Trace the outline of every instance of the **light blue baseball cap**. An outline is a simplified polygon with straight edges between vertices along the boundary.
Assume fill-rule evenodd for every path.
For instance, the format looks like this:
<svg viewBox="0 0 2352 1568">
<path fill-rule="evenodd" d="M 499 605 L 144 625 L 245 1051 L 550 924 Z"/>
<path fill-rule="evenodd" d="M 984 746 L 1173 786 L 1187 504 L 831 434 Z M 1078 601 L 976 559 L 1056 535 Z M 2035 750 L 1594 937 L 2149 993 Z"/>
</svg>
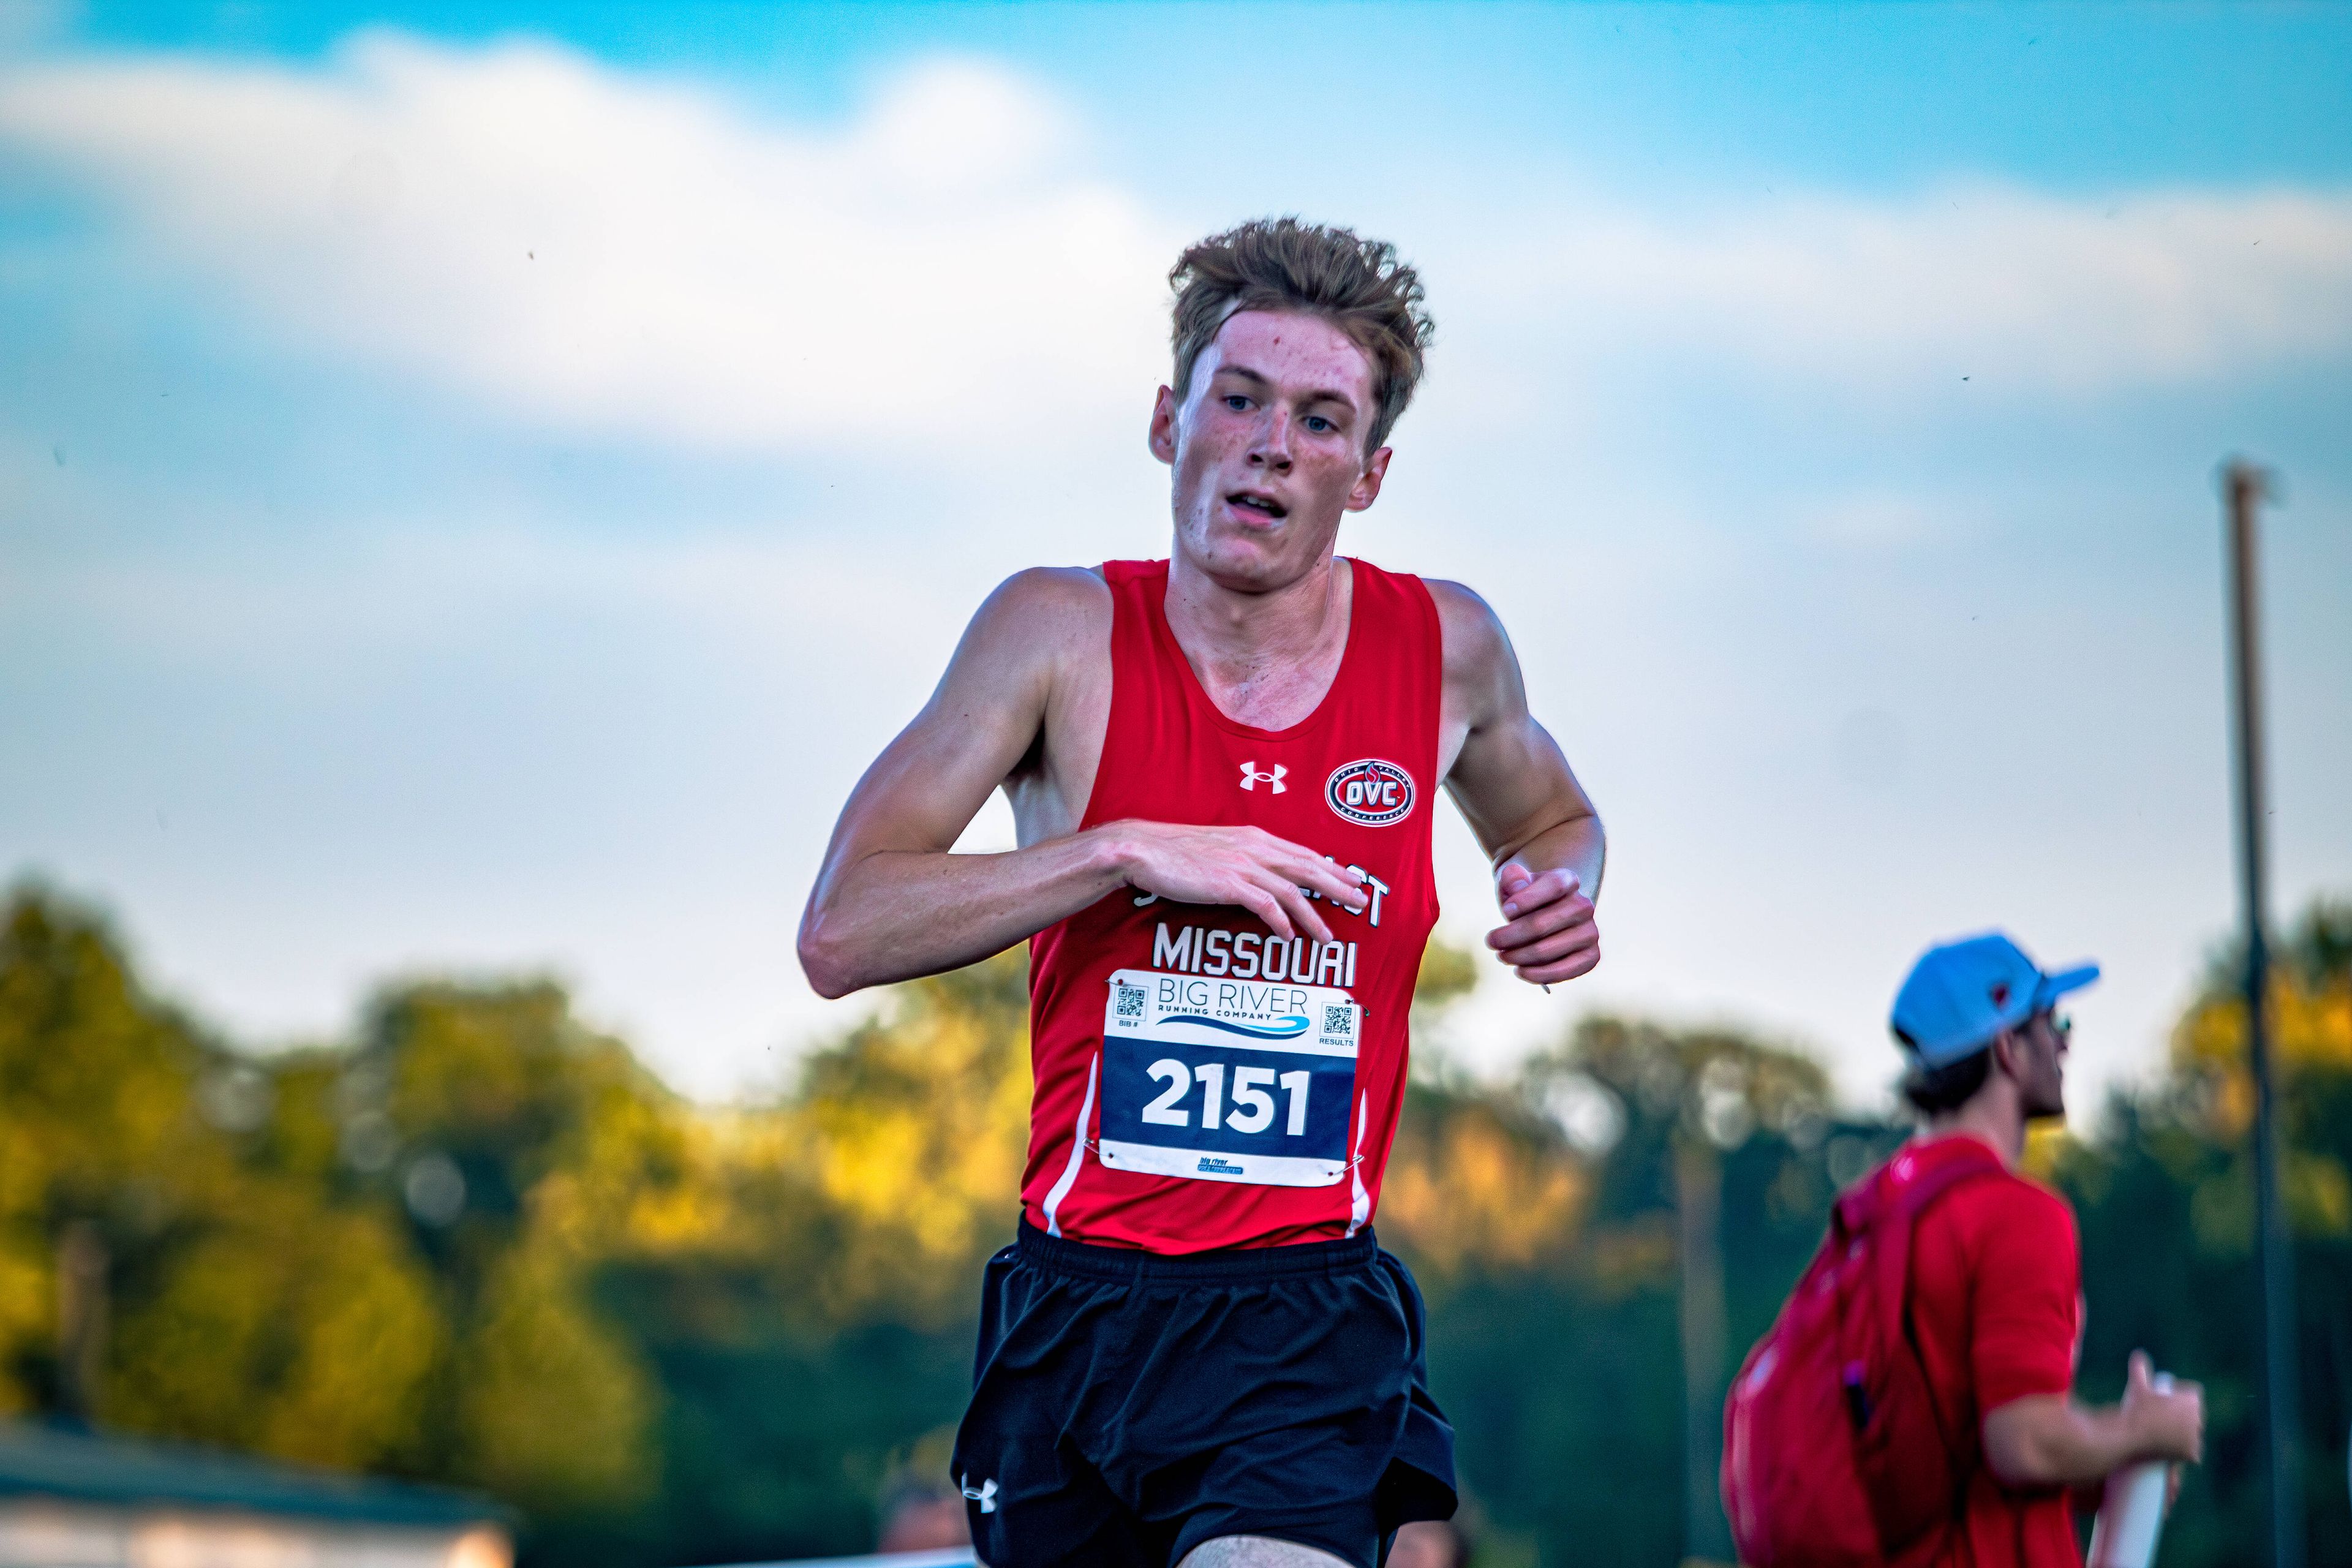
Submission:
<svg viewBox="0 0 2352 1568">
<path fill-rule="evenodd" d="M 1895 999 L 1890 1025 L 1897 1041 L 1924 1067 L 1940 1067 L 1984 1048 L 2001 1031 L 2017 1026 L 2065 994 L 2087 986 L 2100 976 L 2096 963 L 2084 963 L 2052 973 L 2043 972 L 2012 940 L 1995 931 L 1934 946 L 1916 961 Z"/>
</svg>

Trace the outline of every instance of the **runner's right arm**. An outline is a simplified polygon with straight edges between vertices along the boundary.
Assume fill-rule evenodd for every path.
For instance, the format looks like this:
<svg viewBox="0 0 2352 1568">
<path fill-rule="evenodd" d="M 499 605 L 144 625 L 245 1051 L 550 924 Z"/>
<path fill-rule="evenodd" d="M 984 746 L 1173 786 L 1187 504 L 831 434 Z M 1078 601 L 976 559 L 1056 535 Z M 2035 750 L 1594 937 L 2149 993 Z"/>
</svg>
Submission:
<svg viewBox="0 0 2352 1568">
<path fill-rule="evenodd" d="M 948 852 L 988 797 L 1050 737 L 1046 720 L 1076 662 L 1100 654 L 1108 612 L 1090 574 L 1034 570 L 1009 578 L 976 613 L 929 702 L 866 772 L 843 811 L 801 923 L 797 952 L 812 986 L 826 997 L 955 968 L 1008 948 L 1126 885 L 1184 903 L 1246 907 L 1278 935 L 1331 939 L 1302 889 L 1357 909 L 1363 900 L 1356 877 L 1309 849 L 1251 827 L 1221 827 L 1123 821 L 986 856 Z"/>
</svg>

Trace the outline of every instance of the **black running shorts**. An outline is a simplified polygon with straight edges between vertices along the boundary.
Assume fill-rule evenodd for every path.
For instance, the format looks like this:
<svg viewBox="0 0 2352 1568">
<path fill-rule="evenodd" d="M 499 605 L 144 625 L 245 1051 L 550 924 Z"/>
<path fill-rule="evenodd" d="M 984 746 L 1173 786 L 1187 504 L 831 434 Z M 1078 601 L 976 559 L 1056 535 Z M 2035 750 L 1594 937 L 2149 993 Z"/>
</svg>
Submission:
<svg viewBox="0 0 2352 1568">
<path fill-rule="evenodd" d="M 1407 1270 L 1366 1232 L 1349 1240 L 1166 1257 L 1050 1237 L 1024 1223 L 1017 1244 L 997 1253 L 985 1271 L 973 1397 L 959 1432 L 952 1461 L 981 1560 L 994 1568 L 1111 1563 L 1167 1568 L 1202 1542 L 1225 1535 L 1265 1535 L 1319 1548 L 1362 1568 L 1375 1568 L 1400 1523 L 1450 1517 L 1454 1508 L 1452 1429 L 1425 1388 L 1423 1304 Z"/>
</svg>

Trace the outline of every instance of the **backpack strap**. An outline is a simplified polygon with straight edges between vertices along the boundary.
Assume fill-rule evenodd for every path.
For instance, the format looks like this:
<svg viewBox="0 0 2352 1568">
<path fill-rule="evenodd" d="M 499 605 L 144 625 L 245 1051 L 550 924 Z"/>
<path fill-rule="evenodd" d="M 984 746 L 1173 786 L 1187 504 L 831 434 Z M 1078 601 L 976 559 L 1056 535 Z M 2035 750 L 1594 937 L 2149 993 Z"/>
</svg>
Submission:
<svg viewBox="0 0 2352 1568">
<path fill-rule="evenodd" d="M 1913 1151 L 1897 1155 L 1886 1169 L 1895 1191 L 1881 1194 L 1886 1209 L 1875 1218 L 1878 1231 L 1871 1259 L 1879 1271 L 1877 1300 L 1894 1318 L 1882 1328 L 1888 1344 L 1900 1344 L 1910 1356 L 1921 1393 L 1928 1403 L 1952 1484 L 1954 1523 L 1965 1513 L 1969 1486 L 1978 1464 L 1968 1446 L 1955 1451 L 1953 1431 L 1936 1398 L 1936 1390 L 1918 1344 L 1911 1302 L 1911 1264 L 1916 1227 L 1927 1210 L 1955 1188 L 1976 1178 L 2005 1173 L 2008 1167 L 1992 1151 L 1972 1137 L 1963 1139 L 1963 1147 L 1940 1152 L 1933 1161 L 1920 1162 Z"/>
<path fill-rule="evenodd" d="M 1912 1224 L 1924 1210 L 1957 1184 L 1975 1176 L 2005 1172 L 2008 1166 L 1987 1146 L 1972 1136 L 1956 1137 L 1953 1149 L 1939 1152 L 1932 1160 L 1922 1160 L 1917 1150 L 1906 1149 L 1867 1178 L 1839 1195 L 1832 1207 L 1832 1229 L 1848 1237 L 1895 1218 Z"/>
<path fill-rule="evenodd" d="M 1907 1324 L 1911 1239 L 1917 1222 L 1928 1207 L 1959 1184 L 1979 1176 L 2004 1173 L 2007 1167 L 1991 1150 L 1972 1137 L 1964 1139 L 1965 1147 L 1941 1152 L 1933 1161 L 1922 1161 L 1913 1150 L 1899 1154 L 1884 1168 L 1880 1181 L 1870 1184 L 1876 1212 L 1867 1221 L 1881 1233 L 1873 1259 L 1880 1271 L 1879 1300 L 1902 1305 Z"/>
</svg>

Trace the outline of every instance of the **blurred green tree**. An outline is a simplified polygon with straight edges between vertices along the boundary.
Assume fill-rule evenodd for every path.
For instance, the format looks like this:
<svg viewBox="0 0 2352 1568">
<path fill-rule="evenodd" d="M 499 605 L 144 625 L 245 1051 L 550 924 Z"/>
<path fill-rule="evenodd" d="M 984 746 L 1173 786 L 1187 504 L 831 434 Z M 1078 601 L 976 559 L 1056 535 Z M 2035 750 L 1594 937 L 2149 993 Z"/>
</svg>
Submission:
<svg viewBox="0 0 2352 1568">
<path fill-rule="evenodd" d="M 110 935 L 100 926 L 36 887 L 12 899 L 0 929 L 0 1113 L 7 1118 L 0 1146 L 0 1410 L 95 1404 L 100 1389 L 71 1386 L 77 1375 L 92 1382 L 95 1367 L 73 1369 L 61 1344 L 59 1253 L 70 1234 L 88 1262 L 90 1310 L 103 1311 L 117 1274 L 202 1210 L 229 1175 L 230 1160 L 222 1137 L 197 1114 L 197 1086 L 222 1065 L 219 1056 L 185 1021 L 141 993 Z"/>
<path fill-rule="evenodd" d="M 657 1377 L 630 1328 L 596 1300 L 600 1270 L 715 1195 L 694 1192 L 689 1110 L 644 1070 L 623 1044 L 578 1022 L 562 988 L 546 982 L 467 985 L 434 982 L 395 987 L 375 999 L 332 1092 L 352 1183 L 406 1215 L 409 1245 L 432 1268 L 450 1345 L 430 1384 L 418 1468 L 490 1489 L 541 1520 L 570 1520 L 572 1531 L 616 1530 L 660 1489 Z"/>
<path fill-rule="evenodd" d="M 294 1459 L 356 1468 L 391 1463 L 415 1446 L 421 1390 L 442 1336 L 425 1276 L 381 1206 L 341 1206 L 308 1173 L 278 1169 L 263 1154 L 277 1104 L 268 1073 L 214 1043 L 138 986 L 111 935 L 94 918 L 35 888 L 12 899 L 0 935 L 0 1397 L 16 1408 L 70 1410 L 137 1430 L 203 1438 Z M 56 1321 L 57 1259 L 78 1249 L 91 1258 L 88 1310 L 110 1324 L 87 1388 L 70 1387 L 72 1326 Z"/>
<path fill-rule="evenodd" d="M 936 1477 L 967 1391 L 977 1269 L 1011 1236 L 1026 1147 L 1027 1016 L 1023 952 L 891 990 L 873 1017 L 803 1059 L 790 1088 L 765 1102 L 717 1109 L 681 1102 L 546 982 L 404 984 L 376 996 L 349 1042 L 250 1058 L 144 992 L 104 923 L 54 893 L 25 888 L 0 911 L 0 1409 L 50 1413 L 82 1404 L 101 1421 L 305 1460 L 483 1486 L 528 1511 L 530 1562 L 652 1567 L 866 1550 L 894 1477 Z M 1736 1034 L 1593 1016 L 1502 1083 L 1443 1065 L 1415 1075 L 1381 1197 L 1381 1237 L 1412 1263 L 1429 1300 L 1433 1380 L 1457 1428 L 1464 1484 L 1487 1525 L 1480 1563 L 1675 1562 L 1706 1543 L 1709 1412 L 1725 1370 L 1763 1330 L 1819 1237 L 1831 1197 L 1906 1135 L 1900 1124 L 1838 1110 L 1822 1069 L 1801 1053 Z M 2132 1347 L 2209 1383 L 2214 1439 L 2167 1540 L 2173 1568 L 2220 1568 L 2255 1527 L 2244 1030 L 2224 953 L 2179 1025 L 2168 1072 L 2107 1105 L 2090 1139 L 2038 1138 L 2030 1157 L 2077 1205 L 2090 1308 L 2084 1384 L 2110 1394 Z M 2341 1475 L 2352 1369 L 2352 910 L 2322 907 L 2289 932 L 2278 981 L 2312 1473 Z M 1423 964 L 1414 1022 L 1427 1038 L 1480 973 L 1469 952 L 1439 945 Z M 2314 1564 L 2352 1565 L 2352 1523 L 2340 1486 L 2311 1486 Z"/>
</svg>

